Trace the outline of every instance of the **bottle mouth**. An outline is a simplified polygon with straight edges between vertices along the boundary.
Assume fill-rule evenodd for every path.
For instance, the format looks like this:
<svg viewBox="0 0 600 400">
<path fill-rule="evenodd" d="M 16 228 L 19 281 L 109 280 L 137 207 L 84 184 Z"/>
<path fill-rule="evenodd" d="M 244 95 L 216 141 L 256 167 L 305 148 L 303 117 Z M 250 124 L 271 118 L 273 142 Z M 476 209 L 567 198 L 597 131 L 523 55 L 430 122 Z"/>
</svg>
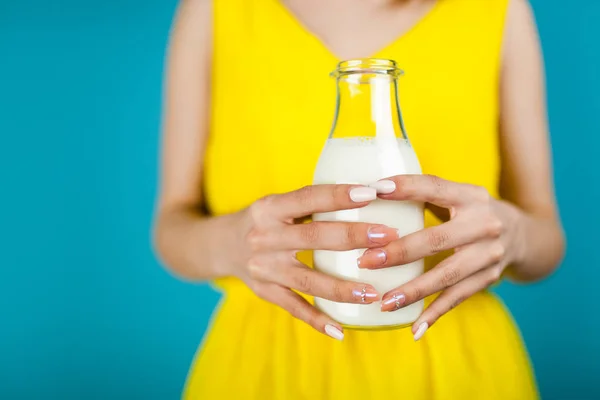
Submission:
<svg viewBox="0 0 600 400">
<path fill-rule="evenodd" d="M 396 77 L 403 75 L 404 71 L 398 68 L 396 61 L 389 59 L 365 58 L 363 59 L 356 59 L 343 61 L 338 63 L 336 70 L 335 70 L 329 75 L 334 78 L 338 78 L 342 76 L 354 74 L 373 74 L 390 75 Z"/>
</svg>

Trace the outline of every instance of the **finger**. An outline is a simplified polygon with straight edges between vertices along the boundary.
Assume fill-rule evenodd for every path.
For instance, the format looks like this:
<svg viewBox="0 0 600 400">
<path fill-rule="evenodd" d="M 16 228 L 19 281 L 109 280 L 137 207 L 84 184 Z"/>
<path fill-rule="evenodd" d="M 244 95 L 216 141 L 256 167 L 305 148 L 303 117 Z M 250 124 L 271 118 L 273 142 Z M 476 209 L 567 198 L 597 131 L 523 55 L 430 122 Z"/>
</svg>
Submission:
<svg viewBox="0 0 600 400">
<path fill-rule="evenodd" d="M 407 306 L 454 285 L 468 278 L 479 271 L 501 261 L 504 251 L 496 243 L 478 243 L 469 246 L 449 257 L 424 274 L 385 294 L 382 299 L 382 311 L 393 311 Z"/>
<path fill-rule="evenodd" d="M 469 203 L 474 199 L 479 199 L 490 198 L 485 189 L 472 185 L 453 182 L 443 179 L 433 175 L 397 175 L 371 185 L 376 188 L 386 186 L 387 190 L 383 193 L 378 194 L 380 198 L 388 200 L 405 200 L 431 203 L 440 207 L 449 208 L 463 205 Z"/>
<path fill-rule="evenodd" d="M 318 310 L 299 295 L 286 288 L 273 284 L 263 284 L 256 285 L 255 291 L 260 297 L 288 311 L 292 316 L 305 322 L 318 331 L 331 337 L 338 340 L 342 340 L 344 336 L 342 327 L 326 315 Z"/>
<path fill-rule="evenodd" d="M 280 220 L 286 220 L 303 217 L 315 213 L 319 213 L 358 208 L 363 207 L 373 200 L 377 197 L 375 188 L 353 185 L 315 185 L 305 187 L 295 191 L 278 195 L 269 196 L 261 200 L 266 210 Z"/>
<path fill-rule="evenodd" d="M 498 264 L 494 266 L 487 268 L 476 273 L 464 280 L 441 293 L 440 296 L 433 301 L 412 326 L 412 330 L 415 340 L 419 340 L 432 325 L 443 315 L 447 313 L 456 307 L 465 300 L 478 292 L 487 288 L 492 285 L 500 279 L 502 270 Z"/>
<path fill-rule="evenodd" d="M 288 225 L 262 232 L 258 231 L 252 233 L 248 239 L 254 252 L 278 250 L 295 250 L 299 249 L 306 250 L 346 250 L 377 247 L 383 246 L 399 238 L 397 229 L 392 228 L 382 225 L 363 223 L 331 222 L 313 222 L 308 224 Z"/>
<path fill-rule="evenodd" d="M 311 296 L 327 299 L 339 303 L 370 304 L 382 298 L 374 287 L 368 284 L 343 280 L 317 271 L 309 268 L 296 259 L 291 259 L 291 256 L 284 261 L 284 257 L 271 257 L 267 260 L 260 260 L 252 261 L 250 268 L 252 279 L 265 282 L 269 282 L 293 289 Z"/>
<path fill-rule="evenodd" d="M 407 264 L 441 252 L 469 244 L 481 239 L 499 237 L 502 232 L 501 222 L 491 217 L 485 220 L 480 219 L 476 214 L 471 217 L 458 217 L 446 223 L 418 231 L 405 236 L 388 244 L 383 247 L 366 251 L 358 260 L 359 268 L 375 269 Z"/>
</svg>

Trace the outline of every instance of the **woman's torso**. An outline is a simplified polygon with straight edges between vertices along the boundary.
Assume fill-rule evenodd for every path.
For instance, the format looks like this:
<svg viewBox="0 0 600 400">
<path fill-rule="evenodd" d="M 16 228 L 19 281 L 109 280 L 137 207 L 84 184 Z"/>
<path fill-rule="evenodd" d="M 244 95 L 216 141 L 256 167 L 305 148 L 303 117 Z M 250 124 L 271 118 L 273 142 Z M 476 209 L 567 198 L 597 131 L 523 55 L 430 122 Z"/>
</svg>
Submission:
<svg viewBox="0 0 600 400">
<path fill-rule="evenodd" d="M 273 306 L 255 297 L 241 282 L 229 277 L 216 282 L 226 294 L 188 380 L 187 396 L 244 394 L 243 398 L 340 398 L 361 393 L 370 397 L 394 392 L 419 398 L 447 398 L 484 390 L 510 398 L 511 393 L 522 393 L 521 399 L 536 397 L 527 357 L 512 322 L 498 301 L 490 294 L 478 294 L 441 319 L 422 342 L 415 344 L 406 330 L 370 333 L 349 331 L 343 343 L 335 343 Z M 211 125 L 205 165 L 205 192 L 209 209 L 214 215 L 236 212 L 262 196 L 294 190 L 312 182 L 313 171 L 331 126 L 335 103 L 335 86 L 328 76 L 339 60 L 295 19 L 277 0 L 215 0 Z M 498 135 L 499 93 L 502 35 L 508 0 L 442 0 L 407 33 L 371 56 L 395 59 L 406 74 L 400 81 L 400 100 L 407 131 L 425 173 L 434 174 L 447 179 L 481 185 L 497 197 L 500 166 Z M 426 226 L 439 223 L 432 214 L 426 213 Z M 425 261 L 429 268 L 439 261 L 442 255 Z M 310 263 L 308 252 L 301 259 Z"/>
</svg>

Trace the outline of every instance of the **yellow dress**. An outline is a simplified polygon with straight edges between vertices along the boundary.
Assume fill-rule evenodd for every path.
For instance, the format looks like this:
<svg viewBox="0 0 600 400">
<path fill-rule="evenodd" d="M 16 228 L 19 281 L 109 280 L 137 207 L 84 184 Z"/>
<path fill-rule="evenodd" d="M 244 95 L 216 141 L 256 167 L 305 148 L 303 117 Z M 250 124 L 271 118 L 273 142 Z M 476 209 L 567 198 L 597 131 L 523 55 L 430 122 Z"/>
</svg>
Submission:
<svg viewBox="0 0 600 400">
<path fill-rule="evenodd" d="M 488 291 L 474 296 L 440 319 L 419 342 L 414 342 L 410 329 L 387 331 L 346 331 L 342 343 L 326 337 L 284 311 L 260 299 L 235 278 L 223 278 L 215 284 L 224 294 L 190 371 L 184 395 L 184 399 L 281 399 L 440 399 L 523 400 L 539 398 L 527 353 L 518 331 L 504 305 Z M 339 60 L 276 0 L 214 0 L 214 42 L 211 128 L 205 166 L 205 191 L 209 208 L 215 216 L 238 211 L 264 195 L 289 191 L 310 183 L 319 154 L 328 135 L 334 113 L 335 83 L 327 76 Z M 447 179 L 481 185 L 497 196 L 500 165 L 498 135 L 500 53 L 508 0 L 440 0 L 430 13 L 408 32 L 372 56 L 396 60 L 406 73 L 400 80 L 400 98 L 407 131 L 424 171 Z M 426 214 L 426 226 L 439 223 L 432 214 Z M 426 260 L 427 269 L 439 262 L 439 258 Z M 303 254 L 303 260 L 310 263 L 310 254 Z"/>
</svg>

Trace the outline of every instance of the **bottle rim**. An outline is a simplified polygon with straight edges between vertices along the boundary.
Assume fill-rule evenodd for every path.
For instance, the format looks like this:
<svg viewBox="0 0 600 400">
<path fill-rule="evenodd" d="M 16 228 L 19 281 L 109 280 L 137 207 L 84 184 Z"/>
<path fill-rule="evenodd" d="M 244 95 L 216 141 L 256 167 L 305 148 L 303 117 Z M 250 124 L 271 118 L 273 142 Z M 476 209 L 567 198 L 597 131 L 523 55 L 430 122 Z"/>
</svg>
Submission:
<svg viewBox="0 0 600 400">
<path fill-rule="evenodd" d="M 365 74 L 369 73 L 386 75 L 390 75 L 396 77 L 403 75 L 404 71 L 398 67 L 397 62 L 391 59 L 373 58 L 363 58 L 359 59 L 354 59 L 342 61 L 337 64 L 337 68 L 329 75 L 334 78 L 338 78 L 342 76 L 353 74 Z"/>
</svg>

